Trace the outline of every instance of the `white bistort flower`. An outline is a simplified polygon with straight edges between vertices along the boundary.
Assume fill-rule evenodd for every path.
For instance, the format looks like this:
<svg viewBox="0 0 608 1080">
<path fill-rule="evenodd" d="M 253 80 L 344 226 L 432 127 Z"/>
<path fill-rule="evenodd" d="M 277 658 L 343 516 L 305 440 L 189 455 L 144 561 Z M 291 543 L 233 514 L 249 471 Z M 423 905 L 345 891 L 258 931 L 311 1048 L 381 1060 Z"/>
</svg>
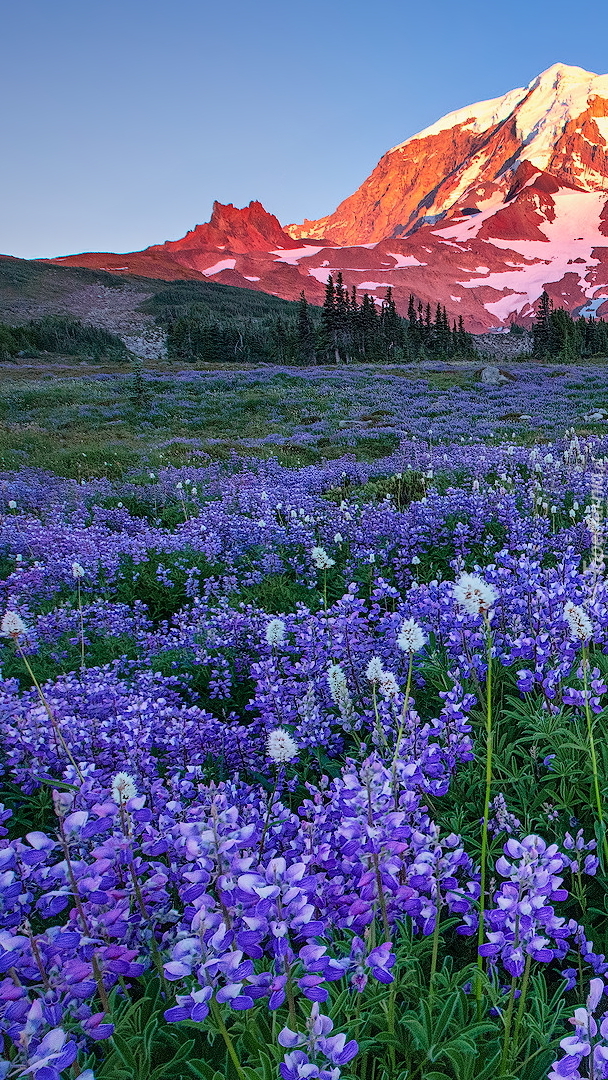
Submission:
<svg viewBox="0 0 608 1080">
<path fill-rule="evenodd" d="M 3 636 L 15 639 L 26 632 L 26 628 L 25 624 L 17 612 L 7 610 L 3 617 L 0 629 Z"/>
<path fill-rule="evenodd" d="M 369 662 L 366 669 L 366 676 L 369 681 L 373 683 L 380 683 L 384 677 L 385 673 L 382 663 L 381 657 L 374 656 Z"/>
<path fill-rule="evenodd" d="M 337 704 L 341 703 L 344 699 L 345 695 L 349 696 L 348 686 L 346 676 L 340 664 L 335 663 L 330 665 L 327 672 L 327 676 L 330 693 L 333 701 Z"/>
<path fill-rule="evenodd" d="M 463 573 L 455 584 L 453 590 L 455 598 L 464 610 L 472 615 L 487 614 L 493 607 L 498 597 L 498 593 L 493 587 L 477 574 Z"/>
<path fill-rule="evenodd" d="M 428 638 L 418 623 L 412 618 L 406 618 L 402 624 L 397 639 L 397 644 L 400 649 L 407 653 L 413 653 L 418 651 L 423 648 Z"/>
<path fill-rule="evenodd" d="M 75 580 L 82 579 L 85 575 L 85 571 L 81 564 L 75 561 L 71 565 L 72 574 Z"/>
<path fill-rule="evenodd" d="M 334 566 L 335 562 L 321 546 L 314 546 L 311 550 L 311 559 L 314 565 L 317 569 L 324 570 L 328 569 Z"/>
<path fill-rule="evenodd" d="M 583 642 L 589 641 L 593 632 L 593 626 L 588 616 L 582 607 L 573 603 L 572 601 L 567 601 L 564 607 L 563 615 L 570 629 L 572 637 Z"/>
<path fill-rule="evenodd" d="M 277 728 L 270 732 L 266 741 L 267 754 L 276 764 L 283 764 L 293 759 L 298 754 L 298 747 L 289 732 L 282 728 Z"/>
<path fill-rule="evenodd" d="M 379 685 L 380 690 L 383 696 L 389 698 L 396 697 L 399 692 L 399 687 L 396 679 L 394 675 L 391 671 L 385 670 Z"/>
<path fill-rule="evenodd" d="M 279 618 L 273 618 L 266 624 L 265 633 L 266 640 L 269 645 L 274 646 L 283 643 L 285 639 L 285 623 Z"/>
<path fill-rule="evenodd" d="M 9 499 L 8 504 L 9 509 L 15 509 L 17 508 L 17 504 L 15 500 L 10 500 Z"/>
<path fill-rule="evenodd" d="M 119 806 L 137 795 L 137 790 L 135 780 L 132 775 L 124 771 L 120 771 L 112 778 L 112 797 Z"/>
</svg>

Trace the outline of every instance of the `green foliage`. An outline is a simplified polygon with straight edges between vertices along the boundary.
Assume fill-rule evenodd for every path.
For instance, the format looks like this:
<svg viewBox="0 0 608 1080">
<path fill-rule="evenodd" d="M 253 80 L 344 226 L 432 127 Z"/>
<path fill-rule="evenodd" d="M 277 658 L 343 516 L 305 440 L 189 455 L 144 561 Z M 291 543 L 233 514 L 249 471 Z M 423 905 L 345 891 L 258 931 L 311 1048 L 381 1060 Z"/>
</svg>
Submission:
<svg viewBox="0 0 608 1080">
<path fill-rule="evenodd" d="M 608 356 L 608 324 L 601 320 L 580 318 L 575 320 L 569 312 L 561 308 L 554 308 L 547 292 L 542 293 L 533 330 L 534 336 L 533 355 L 540 360 L 553 359 L 562 362 L 573 362 L 585 357 L 601 355 Z"/>
<path fill-rule="evenodd" d="M 297 304 L 254 293 L 255 301 L 248 294 L 248 290 L 233 290 L 227 294 L 200 291 L 197 283 L 181 283 L 158 294 L 145 303 L 144 310 L 156 313 L 157 322 L 168 330 L 167 347 L 169 358 L 213 364 L 229 361 L 296 363 L 349 363 L 355 361 L 389 362 L 423 357 L 442 358 L 474 356 L 473 338 L 464 331 L 462 320 L 450 327 L 445 308 L 437 305 L 434 322 L 429 316 L 405 320 L 398 315 L 390 286 L 378 311 L 374 298 L 365 293 L 360 303 L 355 288 L 349 294 L 339 272 L 335 280 L 329 275 L 322 311 L 308 304 L 303 293 Z"/>
<path fill-rule="evenodd" d="M 0 322 L 0 359 L 14 357 L 20 354 L 36 356 L 40 353 L 51 353 L 72 356 L 84 355 L 91 359 L 126 360 L 130 354 L 121 338 L 108 331 L 66 316 L 44 316 L 38 320 L 31 320 L 22 325 L 10 326 Z"/>
<path fill-rule="evenodd" d="M 185 548 L 177 552 L 160 552 L 153 550 L 147 551 L 145 561 L 137 562 L 130 556 L 122 557 L 117 580 L 112 590 L 115 599 L 131 606 L 136 602 L 144 603 L 153 622 L 157 625 L 164 620 L 168 620 L 182 608 L 190 603 L 186 586 L 191 573 L 199 580 L 211 577 L 217 571 L 201 553 Z"/>
<path fill-rule="evenodd" d="M 388 498 L 399 511 L 405 509 L 411 502 L 423 498 L 426 493 L 426 487 L 422 474 L 413 470 L 409 470 L 402 474 L 382 477 L 357 485 L 352 483 L 347 476 L 341 484 L 330 489 L 325 495 L 327 499 L 338 504 L 347 499 L 355 500 L 361 504 L 381 502 Z"/>
<path fill-rule="evenodd" d="M 36 677 L 39 682 L 55 679 L 62 674 L 79 670 L 81 663 L 81 649 L 80 640 L 74 634 L 65 633 L 55 638 L 52 647 L 43 643 L 37 647 L 34 664 Z M 138 655 L 134 640 L 127 634 L 110 636 L 85 631 L 87 665 L 92 667 L 101 666 L 118 659 L 135 659 Z M 33 686 L 31 677 L 21 658 L 7 643 L 3 642 L 0 646 L 3 678 L 16 678 L 24 689 Z"/>
</svg>

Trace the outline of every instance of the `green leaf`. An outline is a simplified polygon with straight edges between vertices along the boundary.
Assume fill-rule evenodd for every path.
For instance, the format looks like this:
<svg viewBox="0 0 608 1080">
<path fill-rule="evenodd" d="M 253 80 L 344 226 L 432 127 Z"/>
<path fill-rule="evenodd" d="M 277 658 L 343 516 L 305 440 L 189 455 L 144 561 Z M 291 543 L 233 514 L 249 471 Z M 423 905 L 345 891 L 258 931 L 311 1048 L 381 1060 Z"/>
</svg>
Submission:
<svg viewBox="0 0 608 1080">
<path fill-rule="evenodd" d="M 380 1043 L 381 1045 L 394 1046 L 401 1046 L 401 1041 L 396 1036 L 388 1032 L 382 1032 L 374 1036 L 374 1038 L 370 1040 L 371 1046 L 375 1043 Z"/>
<path fill-rule="evenodd" d="M 198 1080 L 225 1080 L 225 1076 L 201 1059 L 193 1061 L 187 1061 L 187 1066 Z"/>
<path fill-rule="evenodd" d="M 164 1080 L 174 1068 L 190 1056 L 192 1050 L 195 1044 L 193 1040 L 189 1040 L 181 1045 L 171 1060 L 165 1064 L 159 1065 L 149 1076 L 149 1080 Z"/>
</svg>

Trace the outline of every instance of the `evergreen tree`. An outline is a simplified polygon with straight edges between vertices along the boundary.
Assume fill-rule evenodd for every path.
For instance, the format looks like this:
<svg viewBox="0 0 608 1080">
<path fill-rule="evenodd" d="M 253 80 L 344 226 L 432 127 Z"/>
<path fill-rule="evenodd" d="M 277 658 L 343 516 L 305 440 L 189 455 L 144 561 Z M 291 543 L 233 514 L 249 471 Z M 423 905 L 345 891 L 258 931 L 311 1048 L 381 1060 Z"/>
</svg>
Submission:
<svg viewBox="0 0 608 1080">
<path fill-rule="evenodd" d="M 360 340 L 361 344 L 362 359 L 367 360 L 375 360 L 379 358 L 378 337 L 378 317 L 374 300 L 365 292 L 359 311 Z"/>
<path fill-rule="evenodd" d="M 336 361 L 347 362 L 351 359 L 352 345 L 350 330 L 350 305 L 348 293 L 344 286 L 341 271 L 337 273 L 334 296 Z"/>
<path fill-rule="evenodd" d="M 322 321 L 321 344 L 325 360 L 331 363 L 338 363 L 340 359 L 338 348 L 337 335 L 336 302 L 334 282 L 331 273 L 327 279 L 324 302 L 322 312 Z"/>
<path fill-rule="evenodd" d="M 539 303 L 533 329 L 533 352 L 534 356 L 541 359 L 549 355 L 551 341 L 550 320 L 553 305 L 546 291 L 543 291 Z"/>
<path fill-rule="evenodd" d="M 387 359 L 393 359 L 400 351 L 403 344 L 403 336 L 402 321 L 397 312 L 392 290 L 389 285 L 382 306 L 380 320 L 381 324 L 382 342 L 385 353 Z"/>
<path fill-rule="evenodd" d="M 297 330 L 297 351 L 299 362 L 305 364 L 316 364 L 316 356 L 314 330 L 308 304 L 303 289 L 298 303 Z"/>
</svg>

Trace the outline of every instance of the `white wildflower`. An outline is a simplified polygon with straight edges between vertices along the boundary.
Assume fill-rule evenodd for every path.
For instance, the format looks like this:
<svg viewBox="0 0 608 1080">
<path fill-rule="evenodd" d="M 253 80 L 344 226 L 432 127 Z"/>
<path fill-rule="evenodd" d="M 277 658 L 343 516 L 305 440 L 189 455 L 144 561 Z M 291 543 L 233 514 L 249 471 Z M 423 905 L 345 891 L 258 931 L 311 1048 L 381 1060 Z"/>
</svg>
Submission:
<svg viewBox="0 0 608 1080">
<path fill-rule="evenodd" d="M 298 746 L 288 732 L 282 728 L 277 728 L 269 733 L 266 743 L 267 753 L 270 758 L 277 764 L 282 764 L 287 762 L 294 758 L 298 752 Z"/>
<path fill-rule="evenodd" d="M 3 637 L 11 637 L 15 639 L 26 632 L 26 627 L 22 619 L 16 612 L 8 610 L 3 617 L 0 630 Z"/>
<path fill-rule="evenodd" d="M 85 575 L 85 571 L 81 564 L 75 561 L 71 565 L 72 574 L 75 580 L 82 579 Z"/>
<path fill-rule="evenodd" d="M 573 603 L 572 601 L 567 601 L 564 607 L 563 615 L 570 629 L 573 638 L 577 639 L 584 642 L 589 641 L 593 632 L 593 626 L 588 616 L 582 607 Z"/>
<path fill-rule="evenodd" d="M 267 624 L 265 630 L 265 635 L 267 643 L 272 646 L 278 645 L 284 642 L 285 638 L 285 623 L 279 618 L 272 618 Z"/>
<path fill-rule="evenodd" d="M 385 670 L 379 687 L 382 694 L 386 697 L 395 697 L 399 692 L 399 687 L 394 674 L 390 671 Z"/>
<path fill-rule="evenodd" d="M 112 784 L 112 797 L 119 806 L 137 795 L 137 790 L 135 780 L 132 775 L 124 771 L 120 771 L 113 777 Z"/>
<path fill-rule="evenodd" d="M 335 663 L 330 665 L 327 672 L 327 676 L 330 693 L 333 701 L 337 704 L 339 704 L 344 695 L 349 693 L 346 676 L 340 664 Z"/>
<path fill-rule="evenodd" d="M 317 569 L 324 570 L 328 569 L 335 565 L 335 560 L 331 558 L 325 550 L 325 549 L 319 546 L 314 546 L 311 550 L 311 559 L 314 565 Z"/>
<path fill-rule="evenodd" d="M 421 561 L 419 557 L 415 555 L 414 555 L 411 560 L 412 565 L 419 565 Z"/>
<path fill-rule="evenodd" d="M 340 664 L 335 663 L 330 665 L 327 672 L 327 677 L 330 694 L 339 711 L 343 723 L 346 729 L 350 731 L 352 724 L 354 715 L 353 704 L 347 682 L 346 676 Z"/>
<path fill-rule="evenodd" d="M 453 592 L 456 600 L 470 615 L 487 614 L 493 607 L 498 597 L 497 590 L 477 574 L 463 573 L 455 584 Z"/>
<path fill-rule="evenodd" d="M 375 655 L 369 662 L 366 669 L 366 676 L 369 681 L 373 683 L 377 683 L 381 682 L 385 674 L 381 658 Z"/>
<path fill-rule="evenodd" d="M 337 532 L 334 536 L 334 543 L 342 543 L 343 541 L 343 537 L 341 533 Z"/>
<path fill-rule="evenodd" d="M 17 508 L 17 504 L 15 500 L 10 500 L 9 499 L 8 504 L 9 509 L 15 509 Z"/>
<path fill-rule="evenodd" d="M 418 623 L 412 618 L 407 618 L 402 624 L 397 639 L 397 644 L 400 649 L 407 653 L 413 653 L 418 651 L 423 648 L 428 638 Z"/>
</svg>

